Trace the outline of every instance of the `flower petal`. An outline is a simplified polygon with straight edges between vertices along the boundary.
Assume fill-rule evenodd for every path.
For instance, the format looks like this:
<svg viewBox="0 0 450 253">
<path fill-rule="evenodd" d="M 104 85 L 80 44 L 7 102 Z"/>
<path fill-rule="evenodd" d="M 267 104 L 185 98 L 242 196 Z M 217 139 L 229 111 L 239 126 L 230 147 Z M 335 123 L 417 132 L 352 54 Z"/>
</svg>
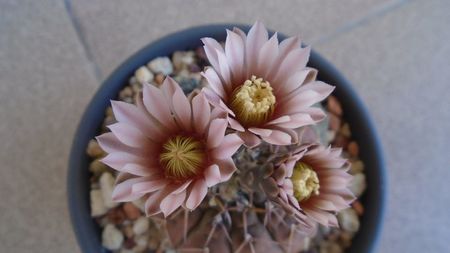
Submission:
<svg viewBox="0 0 450 253">
<path fill-rule="evenodd" d="M 272 130 L 270 129 L 258 128 L 254 127 L 250 127 L 248 130 L 253 133 L 258 135 L 262 137 L 267 137 L 271 135 L 272 134 Z"/>
<path fill-rule="evenodd" d="M 221 182 L 224 182 L 229 180 L 233 174 L 237 169 L 232 158 L 227 158 L 225 159 L 217 159 L 212 162 L 216 164 L 220 167 L 219 168 L 221 177 Z"/>
<path fill-rule="evenodd" d="M 143 102 L 145 107 L 148 112 L 162 124 L 169 129 L 175 129 L 175 123 L 173 119 L 172 114 L 169 108 L 170 108 L 171 101 L 167 101 L 162 91 L 154 86 L 149 84 L 144 84 L 143 91 Z"/>
<path fill-rule="evenodd" d="M 206 79 L 208 83 L 211 90 L 215 92 L 217 96 L 218 96 L 222 99 L 228 99 L 226 91 L 225 93 L 224 85 L 222 81 L 215 71 L 211 68 L 207 68 L 201 75 Z"/>
<path fill-rule="evenodd" d="M 145 135 L 153 140 L 158 141 L 160 140 L 160 137 L 164 136 L 163 132 L 159 126 L 157 122 L 155 122 L 151 119 L 143 112 L 138 108 L 131 104 L 120 101 L 111 101 L 113 112 L 116 119 L 120 122 L 124 123 L 129 124 L 137 128 Z"/>
<path fill-rule="evenodd" d="M 245 58 L 247 66 L 247 76 L 249 76 L 255 72 L 257 67 L 257 62 L 259 53 L 261 48 L 268 39 L 268 33 L 266 29 L 262 23 L 258 21 L 256 21 L 249 31 L 247 37 L 245 49 L 246 49 L 246 53 Z"/>
<path fill-rule="evenodd" d="M 124 172 L 129 173 L 133 175 L 140 176 L 150 176 L 155 174 L 159 172 L 159 169 L 157 168 L 152 168 L 133 163 L 127 163 L 123 168 L 122 166 L 121 172 Z"/>
<path fill-rule="evenodd" d="M 246 132 L 239 132 L 237 133 L 240 138 L 244 141 L 244 145 L 248 148 L 253 148 L 257 146 L 261 143 L 261 139 L 256 135 L 248 131 L 244 131 Z"/>
<path fill-rule="evenodd" d="M 122 169 L 126 164 L 131 163 L 139 164 L 145 166 L 152 164 L 152 160 L 149 158 L 138 157 L 138 156 L 129 153 L 119 152 L 115 152 L 109 154 L 101 160 L 103 163 L 115 169 L 115 170 L 122 171 Z"/>
<path fill-rule="evenodd" d="M 216 70 L 219 74 L 223 81 L 223 85 L 226 92 L 231 93 L 233 90 L 231 79 L 231 76 L 230 67 L 228 63 L 227 59 L 224 52 L 221 52 L 217 50 L 216 52 L 218 57 L 219 63 L 219 70 Z"/>
<path fill-rule="evenodd" d="M 290 135 L 282 131 L 278 130 L 270 130 L 272 131 L 270 135 L 268 136 L 261 136 L 263 140 L 271 144 L 276 145 L 290 145 L 291 143 L 291 139 L 292 139 Z"/>
<path fill-rule="evenodd" d="M 217 158 L 218 159 L 223 159 L 230 158 L 239 148 L 243 143 L 242 139 L 236 134 L 235 133 L 233 134 L 229 134 L 225 136 L 222 142 L 219 146 L 212 150 L 213 157 Z"/>
<path fill-rule="evenodd" d="M 277 33 L 276 33 L 262 46 L 258 56 L 258 60 L 257 64 L 256 73 L 258 76 L 267 77 L 270 71 L 273 66 L 274 62 L 277 58 L 278 52 L 278 42 Z M 272 84 L 273 87 L 277 84 Z"/>
<path fill-rule="evenodd" d="M 233 78 L 233 83 L 242 83 L 245 81 L 244 70 L 244 42 L 241 37 L 237 34 L 231 31 L 227 30 L 227 35 L 225 45 L 225 54 L 228 61 Z"/>
<path fill-rule="evenodd" d="M 199 179 L 194 182 L 188 198 L 186 202 L 186 207 L 191 210 L 195 209 L 202 201 L 205 197 L 207 193 L 207 187 L 206 183 L 204 179 Z"/>
<path fill-rule="evenodd" d="M 181 89 L 177 89 L 174 94 L 173 97 L 172 101 L 175 114 L 177 121 L 180 123 L 184 130 L 190 131 L 191 129 L 191 107 L 190 103 L 185 95 Z"/>
<path fill-rule="evenodd" d="M 168 184 L 167 180 L 161 177 L 159 177 L 154 180 L 137 183 L 133 185 L 132 190 L 135 193 L 140 193 L 144 194 L 154 192 L 159 190 L 166 186 Z"/>
<path fill-rule="evenodd" d="M 204 94 L 205 93 L 201 93 L 197 95 L 192 99 L 192 104 L 193 122 L 195 130 L 198 133 L 204 133 L 207 126 L 209 122 L 210 116 L 210 106 Z"/>
<path fill-rule="evenodd" d="M 220 69 L 219 65 L 218 54 L 217 56 L 217 51 L 223 51 L 222 47 L 215 39 L 211 38 L 202 38 L 201 41 L 203 42 L 204 46 L 205 53 L 212 67 L 217 71 Z"/>
<path fill-rule="evenodd" d="M 228 121 L 230 125 L 231 128 L 235 130 L 240 132 L 244 132 L 245 130 L 243 126 L 236 120 L 230 117 L 228 117 Z"/>
<path fill-rule="evenodd" d="M 133 147 L 137 147 L 137 148 L 146 146 L 151 141 L 145 137 L 140 131 L 132 126 L 125 123 L 118 122 L 113 124 L 108 126 L 108 127 L 115 136 L 123 143 L 129 146 Z"/>
<path fill-rule="evenodd" d="M 227 130 L 228 123 L 227 119 L 215 119 L 211 121 L 208 132 L 207 143 L 208 148 L 215 148 L 219 145 L 220 145 L 224 138 L 225 132 L 226 128 Z"/>
<path fill-rule="evenodd" d="M 215 185 L 220 182 L 221 182 L 221 176 L 220 171 L 218 165 L 214 164 L 210 166 L 205 170 L 205 180 L 208 187 L 214 186 Z"/>
<path fill-rule="evenodd" d="M 177 194 L 171 194 L 169 195 L 161 201 L 160 208 L 164 215 L 164 217 L 167 217 L 172 213 L 179 207 L 182 205 L 186 198 L 186 191 L 183 191 Z"/>
<path fill-rule="evenodd" d="M 279 69 L 277 73 L 274 78 L 273 83 L 279 83 L 283 84 L 287 82 L 288 78 L 289 78 L 296 72 L 301 70 L 305 68 L 307 63 L 309 59 L 310 51 L 310 46 L 305 48 L 299 48 L 295 49 L 289 53 L 279 66 Z"/>
<path fill-rule="evenodd" d="M 148 178 L 146 177 L 138 177 L 134 178 L 128 179 L 116 185 L 115 186 L 112 195 L 112 200 L 118 202 L 126 202 L 135 200 L 143 196 L 144 194 L 133 192 L 132 189 L 133 185 L 148 180 Z"/>
<path fill-rule="evenodd" d="M 139 156 L 143 156 L 148 154 L 148 146 L 144 149 L 139 148 L 135 148 L 128 146 L 123 143 L 111 132 L 108 132 L 96 137 L 98 143 L 103 150 L 108 153 L 113 153 L 117 152 L 122 153 L 129 153 L 134 154 Z"/>
</svg>

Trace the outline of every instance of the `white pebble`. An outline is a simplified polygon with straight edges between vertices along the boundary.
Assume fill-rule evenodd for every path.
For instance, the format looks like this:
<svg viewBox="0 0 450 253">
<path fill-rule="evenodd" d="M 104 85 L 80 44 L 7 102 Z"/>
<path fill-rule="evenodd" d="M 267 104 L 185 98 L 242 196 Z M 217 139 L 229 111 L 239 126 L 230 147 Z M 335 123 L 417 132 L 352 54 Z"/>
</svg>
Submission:
<svg viewBox="0 0 450 253">
<path fill-rule="evenodd" d="M 152 71 L 155 73 L 161 73 L 164 75 L 169 75 L 173 72 L 173 68 L 171 60 L 167 57 L 158 57 L 149 62 L 147 65 L 150 69 Z"/>
<path fill-rule="evenodd" d="M 148 243 L 149 239 L 147 235 L 143 235 L 135 237 L 135 241 L 136 245 L 133 249 L 133 251 L 138 252 L 140 252 L 146 250 L 148 246 Z"/>
<path fill-rule="evenodd" d="M 141 212 L 145 213 L 145 200 L 142 198 L 132 201 L 132 204 L 139 208 L 141 211 Z"/>
<path fill-rule="evenodd" d="M 338 214 L 338 220 L 341 228 L 346 231 L 352 233 L 354 233 L 358 231 L 360 225 L 358 217 L 356 213 L 352 208 L 349 208 L 342 211 Z"/>
<path fill-rule="evenodd" d="M 148 218 L 144 217 L 139 217 L 134 223 L 133 227 L 133 231 L 135 235 L 140 235 L 148 231 L 149 227 L 149 222 Z"/>
<path fill-rule="evenodd" d="M 365 191 L 366 187 L 366 182 L 365 175 L 362 173 L 358 173 L 354 175 L 353 178 L 352 182 L 350 184 L 349 188 L 351 191 L 356 197 L 360 197 L 363 192 Z"/>
<path fill-rule="evenodd" d="M 120 248 L 123 242 L 124 238 L 123 234 L 113 225 L 111 224 L 107 224 L 102 233 L 102 245 L 106 248 L 110 250 L 116 250 Z"/>
<path fill-rule="evenodd" d="M 350 173 L 353 174 L 361 173 L 364 169 L 364 163 L 360 160 L 356 160 L 358 161 L 353 161 L 351 164 Z"/>
<path fill-rule="evenodd" d="M 341 248 L 336 242 L 330 241 L 323 241 L 320 245 L 320 253 L 341 253 L 343 252 Z"/>
<path fill-rule="evenodd" d="M 114 180 L 113 176 L 109 173 L 106 172 L 101 175 L 99 182 L 100 180 L 100 187 L 105 205 L 108 208 L 112 208 L 118 205 L 119 203 L 113 201 L 112 198 L 112 194 L 114 187 Z"/>
<path fill-rule="evenodd" d="M 143 66 L 136 70 L 135 75 L 136 78 L 139 83 L 151 82 L 153 80 L 154 76 L 152 72 L 150 72 L 150 71 L 147 67 Z"/>
<path fill-rule="evenodd" d="M 95 190 L 91 190 L 90 193 L 91 212 L 91 216 L 93 217 L 97 217 L 102 215 L 106 213 L 108 209 L 106 207 L 104 203 L 102 191 L 98 189 Z"/>
</svg>

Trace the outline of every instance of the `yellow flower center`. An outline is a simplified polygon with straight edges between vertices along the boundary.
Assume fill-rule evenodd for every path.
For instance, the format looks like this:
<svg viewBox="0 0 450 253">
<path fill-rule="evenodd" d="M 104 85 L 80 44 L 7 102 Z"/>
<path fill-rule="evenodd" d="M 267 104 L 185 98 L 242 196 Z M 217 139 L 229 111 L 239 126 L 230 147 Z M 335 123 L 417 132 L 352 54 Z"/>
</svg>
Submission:
<svg viewBox="0 0 450 253">
<path fill-rule="evenodd" d="M 273 89 L 270 85 L 270 83 L 253 75 L 250 80 L 246 80 L 243 85 L 240 86 L 233 91 L 231 102 L 231 108 L 235 114 L 240 123 L 248 127 L 257 125 L 266 122 L 272 114 L 275 107 L 276 99 L 273 93 Z"/>
<path fill-rule="evenodd" d="M 293 184 L 294 191 L 294 195 L 299 202 L 306 200 L 310 198 L 312 194 L 317 195 L 319 194 L 319 190 L 320 186 L 318 177 L 315 171 L 308 165 L 299 161 L 295 166 L 293 172 L 293 176 L 292 174 L 291 180 Z"/>
<path fill-rule="evenodd" d="M 160 157 L 160 161 L 164 168 L 166 177 L 177 180 L 181 180 L 193 177 L 199 174 L 201 171 L 202 166 L 205 160 L 205 152 L 204 145 L 199 141 L 191 137 L 181 136 L 177 136 L 170 139 L 164 144 Z"/>
</svg>

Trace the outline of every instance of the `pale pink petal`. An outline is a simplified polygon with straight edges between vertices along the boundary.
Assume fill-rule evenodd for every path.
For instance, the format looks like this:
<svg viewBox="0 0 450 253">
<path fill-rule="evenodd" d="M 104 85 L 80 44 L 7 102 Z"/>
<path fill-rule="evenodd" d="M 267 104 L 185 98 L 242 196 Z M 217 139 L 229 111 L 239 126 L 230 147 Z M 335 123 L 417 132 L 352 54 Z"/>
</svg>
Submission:
<svg viewBox="0 0 450 253">
<path fill-rule="evenodd" d="M 205 180 L 208 187 L 210 187 L 215 185 L 221 181 L 221 174 L 218 165 L 214 164 L 212 165 L 210 165 L 205 171 Z"/>
<path fill-rule="evenodd" d="M 219 107 L 225 111 L 230 115 L 234 117 L 235 117 L 235 115 L 233 111 L 221 100 L 219 102 Z"/>
<path fill-rule="evenodd" d="M 243 143 L 242 139 L 236 134 L 235 133 L 233 134 L 229 134 L 225 136 L 222 142 L 219 146 L 212 150 L 212 156 L 218 159 L 223 159 L 230 158 L 239 148 Z"/>
<path fill-rule="evenodd" d="M 218 96 L 222 99 L 227 100 L 228 98 L 227 94 L 224 88 L 224 85 L 221 80 L 216 71 L 215 71 L 211 68 L 207 68 L 201 75 L 206 79 L 209 85 L 209 86 L 216 94 Z"/>
<path fill-rule="evenodd" d="M 263 140 L 271 144 L 276 145 L 287 145 L 291 144 L 291 141 L 292 139 L 290 135 L 282 131 L 278 130 L 270 130 L 272 131 L 270 135 L 268 136 L 261 136 Z"/>
<path fill-rule="evenodd" d="M 233 174 L 237 169 L 233 160 L 230 156 L 229 158 L 223 159 L 222 160 L 218 159 L 214 160 L 213 163 L 218 165 L 220 170 L 221 180 L 221 182 L 224 182 L 229 180 Z"/>
<path fill-rule="evenodd" d="M 221 45 L 214 39 L 210 38 L 202 38 L 201 41 L 203 42 L 204 46 L 205 53 L 212 67 L 217 71 L 219 71 L 220 67 L 219 66 L 219 62 L 217 54 L 217 50 L 222 51 L 223 51 L 223 49 Z"/>
<path fill-rule="evenodd" d="M 297 37 L 291 37 L 282 41 L 279 45 L 279 51 L 278 56 L 274 64 L 274 66 L 280 66 L 290 52 L 301 47 L 301 40 Z M 270 72 L 268 76 L 266 78 L 269 80 L 273 80 L 275 76 L 278 72 L 280 68 L 273 68 Z"/>
<path fill-rule="evenodd" d="M 316 123 L 322 121 L 325 117 L 326 119 L 326 115 L 322 109 L 317 107 L 311 107 L 304 109 L 298 112 L 301 113 L 306 113 L 310 115 L 311 117 L 315 122 Z"/>
<path fill-rule="evenodd" d="M 286 115 L 284 115 L 282 116 L 277 118 L 266 123 L 268 125 L 274 125 L 276 124 L 289 122 L 291 120 L 290 116 Z"/>
<path fill-rule="evenodd" d="M 321 101 L 323 99 L 321 95 L 318 93 L 312 90 L 308 90 L 301 92 L 297 92 L 289 99 L 287 99 L 281 102 L 278 107 L 276 112 L 280 114 L 289 114 L 297 112 L 302 110 L 313 105 L 314 104 Z"/>
<path fill-rule="evenodd" d="M 316 92 L 320 95 L 321 99 L 322 100 L 329 96 L 335 88 L 335 87 L 325 83 L 321 81 L 313 81 L 301 86 L 299 89 L 299 91 L 310 90 L 312 90 Z"/>
<path fill-rule="evenodd" d="M 294 73 L 288 78 L 287 77 L 286 82 L 281 84 L 274 87 L 274 91 L 278 94 L 279 97 L 283 97 L 289 94 L 300 87 L 304 82 L 305 80 L 310 74 L 313 70 L 314 69 L 306 69 L 304 70 L 298 71 Z"/>
<path fill-rule="evenodd" d="M 164 178 L 160 176 L 160 177 L 150 181 L 147 181 L 134 184 L 132 188 L 132 192 L 137 193 L 144 193 L 142 194 L 151 193 L 157 191 L 161 189 L 167 185 L 168 183 L 167 179 L 164 179 Z"/>
<path fill-rule="evenodd" d="M 172 98 L 177 90 L 182 90 L 180 86 L 177 84 L 175 80 L 174 80 L 169 76 L 167 76 L 160 87 L 166 99 L 169 100 Z"/>
<path fill-rule="evenodd" d="M 147 146 L 149 142 L 152 142 L 136 128 L 135 128 L 131 125 L 124 123 L 118 122 L 113 124 L 108 126 L 108 127 L 115 136 L 123 143 L 129 146 L 138 148 Z"/>
<path fill-rule="evenodd" d="M 268 32 L 264 26 L 261 22 L 257 21 L 251 28 L 248 33 L 245 47 L 246 51 L 245 60 L 246 58 L 247 72 L 247 76 L 249 76 L 255 72 L 257 67 L 257 62 L 259 53 L 261 48 L 268 39 Z"/>
<path fill-rule="evenodd" d="M 227 119 L 215 119 L 211 121 L 208 132 L 207 143 L 208 148 L 214 148 L 221 144 L 224 138 L 225 132 L 226 128 L 227 130 L 228 123 Z"/>
<path fill-rule="evenodd" d="M 112 196 L 112 200 L 118 202 L 126 202 L 135 200 L 143 196 L 144 194 L 133 192 L 132 189 L 133 185 L 148 180 L 148 178 L 146 177 L 138 177 L 134 178 L 128 179 L 116 185 L 113 190 Z"/>
<path fill-rule="evenodd" d="M 202 87 L 201 93 L 203 93 L 207 99 L 209 103 L 215 107 L 218 107 L 222 99 L 210 88 L 212 87 L 204 87 L 203 89 Z"/>
<path fill-rule="evenodd" d="M 274 78 L 273 83 L 278 83 L 282 84 L 286 83 L 288 78 L 296 72 L 301 70 L 305 68 L 307 63 L 309 59 L 310 51 L 310 46 L 305 48 L 298 48 L 290 52 L 287 56 L 279 66 L 278 72 Z"/>
<path fill-rule="evenodd" d="M 153 140 L 158 141 L 164 136 L 163 132 L 156 121 L 155 123 L 151 118 L 147 117 L 146 113 L 143 112 L 138 108 L 131 104 L 119 101 L 111 101 L 113 112 L 116 119 L 120 122 L 129 124 L 137 128 L 145 135 Z"/>
<path fill-rule="evenodd" d="M 177 194 L 181 193 L 181 192 L 186 190 L 188 186 L 192 183 L 192 179 L 190 179 L 185 182 L 181 184 L 176 185 L 172 193 L 173 194 Z"/>
<path fill-rule="evenodd" d="M 111 153 L 109 154 L 105 157 L 101 159 L 102 162 L 107 165 L 115 169 L 115 170 L 122 171 L 122 168 L 128 163 L 134 163 L 139 164 L 145 166 L 152 162 L 151 158 L 145 158 L 136 156 L 128 153 L 116 152 L 115 153 Z"/>
<path fill-rule="evenodd" d="M 175 129 L 175 123 L 170 110 L 170 105 L 171 101 L 167 101 L 164 96 L 161 90 L 152 85 L 148 84 L 144 84 L 143 91 L 143 102 L 147 111 L 153 116 L 162 124 L 169 129 Z"/>
<path fill-rule="evenodd" d="M 193 122 L 195 130 L 198 133 L 204 133 L 207 126 L 209 122 L 210 116 L 210 106 L 204 94 L 205 93 L 201 93 L 193 97 L 192 102 Z"/>
<path fill-rule="evenodd" d="M 273 131 L 271 129 L 267 129 L 252 127 L 251 126 L 248 130 L 253 133 L 258 135 L 262 137 L 267 137 L 271 135 Z"/>
<path fill-rule="evenodd" d="M 247 38 L 246 34 L 240 29 L 236 27 L 233 28 L 233 32 L 234 32 L 240 36 L 243 42 L 245 42 Z M 244 46 L 245 48 L 245 45 Z"/>
<path fill-rule="evenodd" d="M 182 205 L 186 198 L 186 191 L 183 191 L 177 194 L 173 194 L 173 193 L 169 195 L 161 201 L 160 208 L 163 213 L 165 217 L 167 217 L 179 207 Z"/>
<path fill-rule="evenodd" d="M 231 76 L 230 67 L 227 60 L 226 56 L 224 52 L 216 51 L 218 57 L 219 63 L 219 68 L 218 72 L 220 77 L 222 78 L 223 82 L 222 82 L 226 92 L 231 93 L 233 90 L 231 79 Z"/>
<path fill-rule="evenodd" d="M 152 168 L 138 164 L 132 163 L 128 163 L 123 167 L 122 167 L 121 171 L 124 172 L 130 173 L 130 174 L 138 176 L 150 176 L 160 172 L 159 168 Z"/>
<path fill-rule="evenodd" d="M 243 83 L 245 80 L 244 71 L 243 73 L 244 67 L 244 42 L 241 37 L 237 34 L 231 31 L 227 30 L 227 35 L 225 45 L 225 54 L 228 61 L 233 78 L 233 83 Z"/>
<path fill-rule="evenodd" d="M 312 198 L 307 201 L 310 202 L 310 205 L 317 207 L 323 210 L 332 211 L 336 210 L 336 208 L 334 204 L 330 201 L 319 198 Z"/>
<path fill-rule="evenodd" d="M 253 148 L 257 146 L 261 143 L 261 139 L 256 135 L 248 131 L 244 131 L 246 132 L 239 132 L 237 133 L 242 140 L 244 141 L 244 145 L 248 148 Z"/>
<path fill-rule="evenodd" d="M 191 105 L 187 98 L 181 89 L 177 89 L 174 94 L 172 102 L 177 121 L 179 122 L 185 131 L 190 131 L 192 127 L 191 126 Z"/>
<path fill-rule="evenodd" d="M 128 146 L 123 143 L 111 132 L 108 132 L 96 137 L 98 143 L 103 150 L 108 153 L 113 153 L 117 152 L 122 153 L 129 153 L 140 156 L 144 156 L 148 154 L 148 146 L 144 149 L 140 148 L 135 148 Z"/>
<path fill-rule="evenodd" d="M 230 117 L 228 117 L 228 121 L 230 125 L 231 128 L 235 130 L 240 132 L 244 132 L 245 130 L 243 126 L 236 120 Z"/>
<path fill-rule="evenodd" d="M 155 192 L 150 195 L 147 200 L 144 208 L 146 212 L 146 215 L 149 216 L 155 215 L 161 213 L 160 205 L 164 198 L 166 198 L 169 194 L 173 193 L 175 189 L 177 189 L 178 185 L 166 185 L 166 186 L 158 191 Z"/>
<path fill-rule="evenodd" d="M 266 78 L 268 75 L 272 67 L 279 67 L 273 65 L 275 60 L 276 60 L 278 53 L 278 42 L 277 33 L 275 33 L 261 48 L 260 53 L 259 51 L 257 66 L 255 74 Z M 276 84 L 271 84 L 273 88 Z"/>
<path fill-rule="evenodd" d="M 188 198 L 186 201 L 186 208 L 190 209 L 191 210 L 195 209 L 202 201 L 205 197 L 207 193 L 207 187 L 206 183 L 204 179 L 199 179 L 194 182 Z"/>
<path fill-rule="evenodd" d="M 290 120 L 287 122 L 275 124 L 279 127 L 291 129 L 293 129 L 308 125 L 311 125 L 315 123 L 316 121 L 312 119 L 310 115 L 309 114 L 301 113 L 290 114 Z"/>
<path fill-rule="evenodd" d="M 304 207 L 303 210 L 303 211 L 310 217 L 317 222 L 323 225 L 328 226 L 328 220 L 329 216 L 326 212 L 322 212 L 319 210 L 318 209 L 314 210 L 310 208 L 305 209 Z"/>
</svg>

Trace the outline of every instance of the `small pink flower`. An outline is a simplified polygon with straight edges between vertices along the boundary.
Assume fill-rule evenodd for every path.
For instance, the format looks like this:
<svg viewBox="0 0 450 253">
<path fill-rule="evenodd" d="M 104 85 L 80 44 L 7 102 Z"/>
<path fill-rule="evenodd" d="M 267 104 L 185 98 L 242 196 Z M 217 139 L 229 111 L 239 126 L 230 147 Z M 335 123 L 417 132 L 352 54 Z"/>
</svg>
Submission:
<svg viewBox="0 0 450 253">
<path fill-rule="evenodd" d="M 160 88 L 148 84 L 144 85 L 142 96 L 138 98 L 137 106 L 117 101 L 111 101 L 114 115 L 118 122 L 109 126 L 110 132 L 97 137 L 99 144 L 108 154 L 102 161 L 109 166 L 120 172 L 113 193 L 113 200 L 121 202 L 132 201 L 142 197 L 146 197 L 145 209 L 147 215 L 154 215 L 162 212 L 166 217 L 181 206 L 191 210 L 195 209 L 205 197 L 209 187 L 228 180 L 236 169 L 231 156 L 244 142 L 235 134 L 224 135 L 227 125 L 227 117 L 219 117 L 220 113 L 216 110 L 211 112 L 209 104 L 203 94 L 196 95 L 190 102 L 177 83 L 168 76 Z"/>
<path fill-rule="evenodd" d="M 334 87 L 319 81 L 314 81 L 317 74 L 317 70 L 306 67 L 310 53 L 310 47 L 302 48 L 300 39 L 296 37 L 291 37 L 279 43 L 276 32 L 269 40 L 268 32 L 260 22 L 256 22 L 247 35 L 237 27 L 231 31 L 227 30 L 227 36 L 224 49 L 216 40 L 209 38 L 203 38 L 204 48 L 208 59 L 212 67 L 207 69 L 202 73 L 210 85 L 202 90 L 212 105 L 227 112 L 230 127 L 236 130 L 247 146 L 253 147 L 259 144 L 261 139 L 271 144 L 280 145 L 287 145 L 298 141 L 297 133 L 293 129 L 314 124 L 324 118 L 323 110 L 311 106 L 325 98 L 333 91 Z"/>
<path fill-rule="evenodd" d="M 340 157 L 341 149 L 335 148 L 326 148 L 317 144 L 305 145 L 292 152 L 291 156 L 279 164 L 274 170 L 271 176 L 267 178 L 263 186 L 271 191 L 269 195 L 274 197 L 274 201 L 290 212 L 298 214 L 297 216 L 312 220 L 326 226 L 339 226 L 336 217 L 337 212 L 349 207 L 350 203 L 356 198 L 347 187 L 352 179 L 351 175 L 347 173 L 348 168 L 348 164 L 346 160 Z M 275 193 L 273 189 L 278 189 Z"/>
</svg>

